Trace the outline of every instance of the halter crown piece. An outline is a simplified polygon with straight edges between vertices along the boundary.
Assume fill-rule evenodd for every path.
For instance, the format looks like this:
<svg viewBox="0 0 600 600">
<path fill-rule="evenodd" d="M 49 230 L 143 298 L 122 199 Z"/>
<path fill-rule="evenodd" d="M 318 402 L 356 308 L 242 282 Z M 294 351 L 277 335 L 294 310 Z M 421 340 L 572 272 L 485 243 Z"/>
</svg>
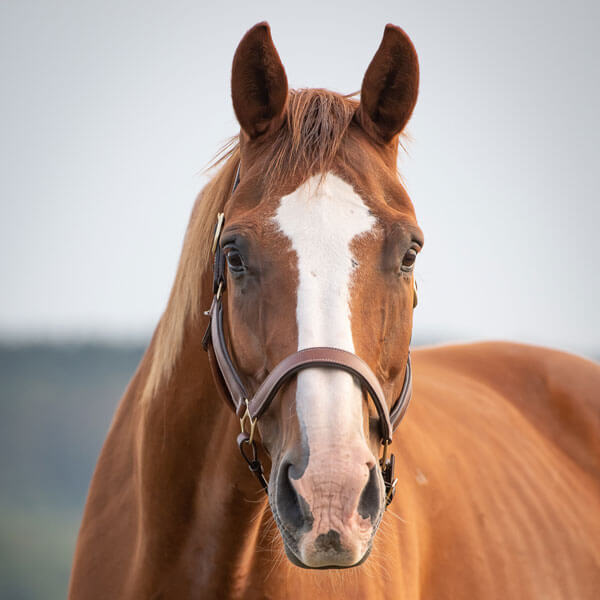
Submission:
<svg viewBox="0 0 600 600">
<path fill-rule="evenodd" d="M 394 497 L 397 481 L 394 477 L 394 454 L 388 455 L 388 447 L 392 440 L 393 433 L 404 416 L 412 394 L 412 380 L 410 352 L 407 359 L 403 387 L 391 410 L 388 409 L 383 390 L 376 376 L 367 364 L 355 354 L 341 349 L 329 347 L 310 347 L 289 355 L 276 365 L 251 397 L 246 391 L 228 350 L 224 335 L 222 298 L 226 288 L 226 258 L 220 246 L 220 237 L 224 222 L 224 213 L 218 213 L 212 249 L 214 255 L 213 278 L 213 299 L 210 309 L 205 313 L 209 318 L 209 324 L 203 338 L 203 347 L 208 352 L 209 362 L 218 390 L 225 401 L 235 412 L 240 420 L 241 433 L 237 437 L 238 446 L 251 471 L 267 493 L 268 486 L 257 451 L 255 436 L 256 423 L 269 407 L 281 387 L 301 370 L 313 368 L 341 369 L 353 375 L 368 393 L 378 413 L 383 456 L 379 461 L 385 486 L 386 508 Z M 232 189 L 232 194 L 239 183 L 239 166 Z"/>
</svg>

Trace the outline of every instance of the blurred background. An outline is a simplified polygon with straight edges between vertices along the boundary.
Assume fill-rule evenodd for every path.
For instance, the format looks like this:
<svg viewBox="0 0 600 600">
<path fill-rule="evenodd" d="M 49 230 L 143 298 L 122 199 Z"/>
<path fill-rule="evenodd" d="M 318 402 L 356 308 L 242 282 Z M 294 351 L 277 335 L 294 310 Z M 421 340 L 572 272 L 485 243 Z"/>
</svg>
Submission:
<svg viewBox="0 0 600 600">
<path fill-rule="evenodd" d="M 415 316 L 414 344 L 481 339 L 509 339 L 556 347 L 598 359 L 600 326 L 598 269 L 600 208 L 596 190 L 600 140 L 599 5 L 591 1 L 434 1 L 254 2 L 144 1 L 6 0 L 0 4 L 0 278 L 0 597 L 8 600 L 65 598 L 75 539 L 92 470 L 116 406 L 165 305 L 193 201 L 205 180 L 202 170 L 227 137 L 237 132 L 228 89 L 232 56 L 242 34 L 257 21 L 268 20 L 292 87 L 326 87 L 346 94 L 357 90 L 388 21 L 404 27 L 419 51 L 422 73 L 420 101 L 408 128 L 413 140 L 399 162 L 427 241 L 416 268 L 421 300 Z"/>
</svg>

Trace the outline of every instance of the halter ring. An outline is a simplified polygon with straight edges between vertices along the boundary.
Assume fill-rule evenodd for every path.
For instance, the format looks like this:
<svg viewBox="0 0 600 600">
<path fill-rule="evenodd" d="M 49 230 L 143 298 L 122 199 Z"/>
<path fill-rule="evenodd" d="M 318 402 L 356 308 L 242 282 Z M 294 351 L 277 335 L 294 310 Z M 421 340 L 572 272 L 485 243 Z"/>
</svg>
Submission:
<svg viewBox="0 0 600 600">
<path fill-rule="evenodd" d="M 253 441 L 256 423 L 257 419 L 252 419 L 250 415 L 248 403 L 248 399 L 245 399 L 246 410 L 240 420 L 241 433 L 245 433 L 245 423 L 248 419 L 250 429 L 248 443 L 251 445 Z"/>
</svg>

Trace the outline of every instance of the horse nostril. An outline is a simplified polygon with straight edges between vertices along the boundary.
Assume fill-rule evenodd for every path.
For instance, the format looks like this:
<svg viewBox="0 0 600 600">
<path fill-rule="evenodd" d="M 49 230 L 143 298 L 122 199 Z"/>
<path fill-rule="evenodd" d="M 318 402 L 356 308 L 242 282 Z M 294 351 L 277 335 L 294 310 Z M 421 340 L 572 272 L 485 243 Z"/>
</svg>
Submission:
<svg viewBox="0 0 600 600">
<path fill-rule="evenodd" d="M 298 530 L 307 531 L 312 528 L 313 520 L 313 516 L 305 499 L 297 493 L 290 477 L 290 471 L 294 466 L 290 463 L 286 463 L 281 465 L 278 476 L 276 494 L 278 511 L 280 517 L 285 523 L 287 527 L 292 527 Z"/>
<path fill-rule="evenodd" d="M 381 506 L 381 495 L 380 486 L 378 480 L 378 471 L 374 466 L 369 469 L 369 478 L 361 494 L 358 507 L 358 512 L 362 518 L 370 518 L 372 524 L 374 524 L 380 512 Z"/>
</svg>

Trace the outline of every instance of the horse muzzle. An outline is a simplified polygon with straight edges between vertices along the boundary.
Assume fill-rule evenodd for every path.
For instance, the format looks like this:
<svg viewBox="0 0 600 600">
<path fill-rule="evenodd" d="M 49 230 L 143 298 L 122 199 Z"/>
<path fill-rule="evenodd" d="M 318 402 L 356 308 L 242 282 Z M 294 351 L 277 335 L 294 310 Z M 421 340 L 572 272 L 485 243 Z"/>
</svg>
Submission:
<svg viewBox="0 0 600 600">
<path fill-rule="evenodd" d="M 385 509 L 385 488 L 376 461 L 364 443 L 345 445 L 346 452 L 344 460 L 336 460 L 340 455 L 339 448 L 328 448 L 311 458 L 303 471 L 288 460 L 283 460 L 276 469 L 276 475 L 271 477 L 269 496 L 272 510 L 283 539 L 288 558 L 297 566 L 314 569 L 325 568 L 345 568 L 358 565 L 368 556 L 374 536 Z"/>
</svg>

